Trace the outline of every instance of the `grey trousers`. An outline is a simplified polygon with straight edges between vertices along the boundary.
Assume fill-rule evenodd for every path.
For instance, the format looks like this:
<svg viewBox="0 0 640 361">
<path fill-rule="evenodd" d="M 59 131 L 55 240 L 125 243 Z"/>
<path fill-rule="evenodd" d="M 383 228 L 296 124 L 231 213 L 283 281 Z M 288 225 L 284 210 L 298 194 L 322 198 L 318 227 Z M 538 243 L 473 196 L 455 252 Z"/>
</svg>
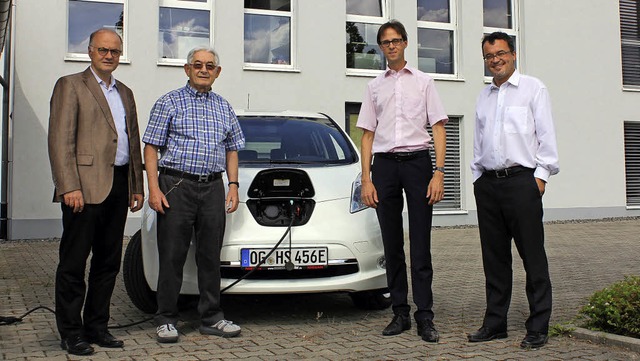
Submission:
<svg viewBox="0 0 640 361">
<path fill-rule="evenodd" d="M 159 257 L 159 273 L 157 289 L 157 299 L 158 309 L 154 319 L 157 325 L 170 323 L 175 325 L 179 317 L 178 299 L 182 283 L 184 266 L 193 234 L 195 234 L 195 255 L 198 272 L 198 286 L 200 295 L 198 309 L 202 324 L 211 325 L 225 317 L 220 306 L 220 252 L 222 245 L 225 227 L 225 197 L 222 179 L 201 183 L 165 174 L 159 174 L 159 187 L 167 198 L 170 207 L 165 209 L 165 215 L 158 213 L 157 242 Z"/>
</svg>

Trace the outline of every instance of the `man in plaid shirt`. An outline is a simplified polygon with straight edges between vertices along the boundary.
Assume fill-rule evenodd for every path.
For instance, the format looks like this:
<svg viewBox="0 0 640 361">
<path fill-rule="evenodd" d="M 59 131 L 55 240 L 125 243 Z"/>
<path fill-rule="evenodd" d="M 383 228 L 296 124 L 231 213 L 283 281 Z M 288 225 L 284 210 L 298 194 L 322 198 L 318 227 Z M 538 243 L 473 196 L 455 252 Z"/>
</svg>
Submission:
<svg viewBox="0 0 640 361">
<path fill-rule="evenodd" d="M 182 284 L 183 268 L 194 230 L 200 295 L 198 307 L 202 323 L 199 330 L 203 334 L 231 337 L 237 336 L 241 331 L 240 327 L 225 319 L 220 304 L 220 251 L 224 237 L 225 213 L 233 213 L 238 208 L 238 150 L 244 148 L 245 140 L 232 106 L 223 98 L 211 90 L 211 86 L 220 73 L 219 58 L 214 49 L 203 47 L 190 50 L 184 69 L 189 79 L 186 86 L 170 92 L 159 98 L 152 108 L 149 123 L 143 138 L 145 163 L 148 179 L 150 207 L 158 213 L 157 240 L 159 259 L 159 273 L 157 289 L 158 309 L 155 318 L 157 326 L 157 338 L 159 342 L 177 342 L 179 336 L 175 327 L 178 320 L 178 298 Z M 225 198 L 225 189 L 221 175 L 225 170 L 229 181 L 229 190 Z M 158 161 L 158 151 L 162 155 Z"/>
</svg>

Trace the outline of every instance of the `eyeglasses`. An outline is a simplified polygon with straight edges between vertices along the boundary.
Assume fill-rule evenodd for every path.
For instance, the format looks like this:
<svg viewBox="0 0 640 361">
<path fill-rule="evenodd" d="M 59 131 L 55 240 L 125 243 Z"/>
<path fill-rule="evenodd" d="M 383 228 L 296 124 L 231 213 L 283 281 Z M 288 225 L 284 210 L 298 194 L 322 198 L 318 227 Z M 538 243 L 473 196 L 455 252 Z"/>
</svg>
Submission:
<svg viewBox="0 0 640 361">
<path fill-rule="evenodd" d="M 486 61 L 491 61 L 496 57 L 501 59 L 507 55 L 512 53 L 512 51 L 500 51 L 494 54 L 485 54 L 482 58 Z"/>
<path fill-rule="evenodd" d="M 212 71 L 216 69 L 218 67 L 212 63 L 207 63 L 205 64 L 197 62 L 196 63 L 188 64 L 188 65 L 197 70 L 201 70 L 205 66 L 207 71 Z"/>
<path fill-rule="evenodd" d="M 118 49 L 111 49 L 102 47 L 96 48 L 94 46 L 90 46 L 95 49 L 96 49 L 98 53 L 102 56 L 105 56 L 110 52 L 113 57 L 119 57 L 122 53 L 122 51 Z"/>
<path fill-rule="evenodd" d="M 405 41 L 401 38 L 393 38 L 395 39 L 381 41 L 380 45 L 384 47 L 389 47 L 392 43 L 394 46 L 398 46 L 401 42 Z"/>
</svg>

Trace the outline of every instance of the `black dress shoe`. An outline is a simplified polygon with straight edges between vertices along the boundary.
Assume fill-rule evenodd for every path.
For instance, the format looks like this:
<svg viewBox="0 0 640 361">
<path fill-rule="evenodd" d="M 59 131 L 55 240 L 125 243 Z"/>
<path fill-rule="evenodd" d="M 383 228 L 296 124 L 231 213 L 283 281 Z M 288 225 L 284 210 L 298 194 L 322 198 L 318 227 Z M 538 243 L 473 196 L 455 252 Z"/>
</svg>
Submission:
<svg viewBox="0 0 640 361">
<path fill-rule="evenodd" d="M 548 335 L 546 333 L 534 332 L 527 332 L 527 334 L 523 340 L 520 345 L 521 348 L 538 348 L 543 346 L 547 343 L 548 339 Z"/>
<path fill-rule="evenodd" d="M 417 333 L 424 341 L 428 342 L 437 343 L 439 339 L 439 335 L 437 330 L 436 330 L 432 321 L 427 319 L 422 321 L 417 321 Z"/>
<path fill-rule="evenodd" d="M 124 342 L 115 338 L 114 336 L 109 333 L 110 332 L 104 331 L 106 332 L 100 332 L 97 334 L 88 336 L 88 341 L 93 344 L 96 344 L 101 347 L 110 348 L 121 348 L 124 346 Z"/>
<path fill-rule="evenodd" d="M 495 339 L 502 339 L 508 337 L 507 332 L 502 330 L 494 330 L 484 326 L 482 326 L 478 331 L 468 334 L 468 338 L 469 342 L 484 342 L 489 341 Z"/>
<path fill-rule="evenodd" d="M 69 354 L 80 355 L 90 355 L 94 353 L 94 349 L 82 336 L 78 335 L 73 335 L 62 339 L 61 343 L 61 347 L 63 350 L 67 350 Z"/>
<path fill-rule="evenodd" d="M 409 330 L 411 327 L 411 321 L 408 315 L 395 315 L 391 322 L 388 324 L 382 332 L 382 335 L 387 336 L 397 335 L 401 333 L 406 330 Z"/>
</svg>

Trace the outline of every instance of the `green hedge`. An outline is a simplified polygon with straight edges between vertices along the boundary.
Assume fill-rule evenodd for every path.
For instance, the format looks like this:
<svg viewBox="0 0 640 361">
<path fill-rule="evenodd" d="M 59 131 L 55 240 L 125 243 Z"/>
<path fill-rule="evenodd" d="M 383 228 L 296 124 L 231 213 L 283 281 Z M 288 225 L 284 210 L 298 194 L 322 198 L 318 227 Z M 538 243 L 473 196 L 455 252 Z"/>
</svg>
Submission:
<svg viewBox="0 0 640 361">
<path fill-rule="evenodd" d="M 625 279 L 593 294 L 589 300 L 589 303 L 580 310 L 580 314 L 586 318 L 587 322 L 585 326 L 589 329 L 603 331 L 620 335 L 640 338 L 640 277 L 636 276 L 626 276 Z"/>
</svg>

